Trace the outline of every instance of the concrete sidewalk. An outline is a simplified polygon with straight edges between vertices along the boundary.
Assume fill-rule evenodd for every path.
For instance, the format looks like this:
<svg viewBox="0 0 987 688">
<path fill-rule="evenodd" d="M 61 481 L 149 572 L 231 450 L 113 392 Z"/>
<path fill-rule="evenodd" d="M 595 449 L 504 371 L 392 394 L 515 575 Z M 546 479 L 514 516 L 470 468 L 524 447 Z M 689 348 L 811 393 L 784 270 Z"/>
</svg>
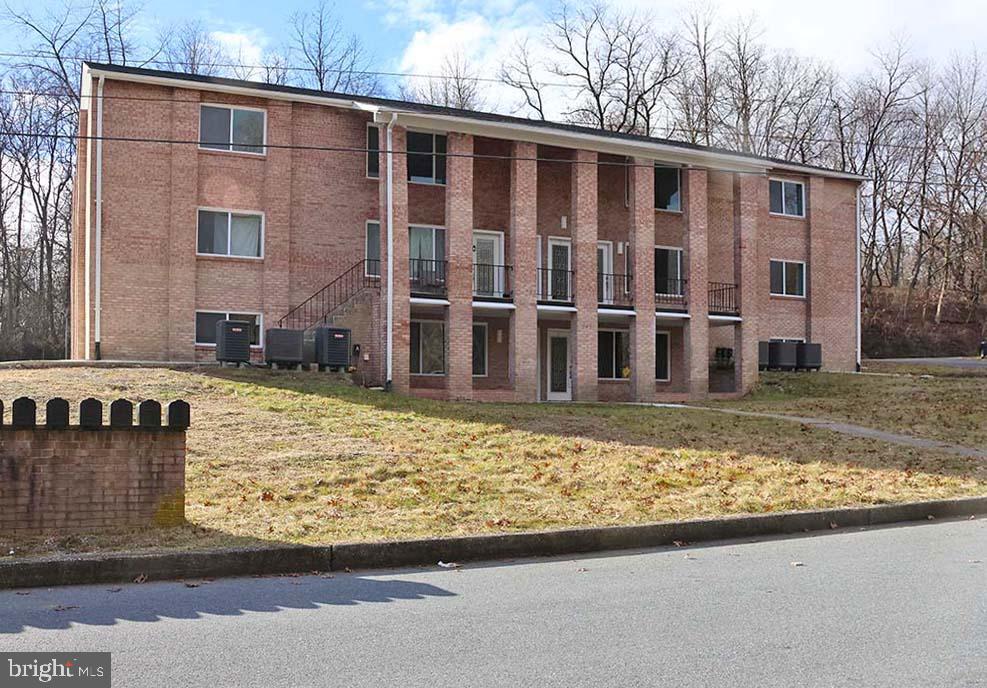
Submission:
<svg viewBox="0 0 987 688">
<path fill-rule="evenodd" d="M 744 417 L 762 418 L 802 424 L 829 430 L 851 436 L 874 439 L 894 444 L 916 448 L 938 450 L 970 458 L 987 459 L 987 450 L 948 443 L 930 439 L 889 432 L 847 423 L 825 419 L 763 412 L 757 412 L 726 408 L 677 404 L 654 404 L 659 407 L 672 408 L 696 409 Z"/>
</svg>

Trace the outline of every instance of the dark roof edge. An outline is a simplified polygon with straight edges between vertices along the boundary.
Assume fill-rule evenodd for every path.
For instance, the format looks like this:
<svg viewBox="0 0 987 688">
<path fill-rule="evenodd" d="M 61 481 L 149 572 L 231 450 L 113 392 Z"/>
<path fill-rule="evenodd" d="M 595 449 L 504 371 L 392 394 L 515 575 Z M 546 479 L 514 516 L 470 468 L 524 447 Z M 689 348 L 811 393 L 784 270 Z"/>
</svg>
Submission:
<svg viewBox="0 0 987 688">
<path fill-rule="evenodd" d="M 85 61 L 84 66 L 91 71 L 102 73 L 138 76 L 182 81 L 201 85 L 245 89 L 287 96 L 333 100 L 378 107 L 399 109 L 411 114 L 430 115 L 465 119 L 488 123 L 531 127 L 551 132 L 576 134 L 632 143 L 654 144 L 702 154 L 714 155 L 763 166 L 804 170 L 807 174 L 817 172 L 842 179 L 862 181 L 864 177 L 832 168 L 746 153 L 674 140 L 628 133 L 612 132 L 584 126 L 419 103 L 373 96 L 365 96 L 220 77 Z"/>
</svg>

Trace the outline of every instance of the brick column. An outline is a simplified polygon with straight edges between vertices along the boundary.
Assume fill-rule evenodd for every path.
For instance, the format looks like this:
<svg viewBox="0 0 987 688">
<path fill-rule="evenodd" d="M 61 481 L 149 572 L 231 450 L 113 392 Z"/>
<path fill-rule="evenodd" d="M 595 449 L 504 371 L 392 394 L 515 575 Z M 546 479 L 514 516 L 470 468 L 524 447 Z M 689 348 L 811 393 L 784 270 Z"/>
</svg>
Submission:
<svg viewBox="0 0 987 688">
<path fill-rule="evenodd" d="M 473 177 L 473 160 L 470 156 L 473 152 L 473 136 L 451 132 L 447 137 L 447 150 L 451 155 L 447 158 L 446 213 L 448 252 L 447 288 L 450 305 L 447 310 L 447 336 L 448 348 L 447 371 L 447 391 L 451 399 L 472 399 L 472 287 Z"/>
<path fill-rule="evenodd" d="M 695 399 L 705 398 L 708 394 L 709 359 L 708 346 L 708 274 L 707 270 L 708 238 L 708 188 L 707 171 L 703 169 L 690 169 L 683 171 L 686 182 L 686 230 L 684 244 L 684 260 L 687 266 L 687 299 L 690 317 L 685 329 L 685 358 L 689 397 Z"/>
<path fill-rule="evenodd" d="M 806 342 L 821 341 L 824 328 L 822 318 L 825 308 L 821 308 L 814 313 L 814 294 L 824 295 L 833 291 L 832 286 L 824 282 L 824 270 L 812 270 L 814 253 L 821 259 L 825 259 L 825 250 L 819 241 L 829 242 L 833 239 L 827 235 L 827 229 L 833 226 L 828 217 L 826 208 L 823 200 L 825 196 L 825 177 L 813 176 L 807 180 L 805 187 L 806 217 L 806 271 L 805 332 Z M 818 260 L 819 265 L 824 264 L 824 260 Z M 820 327 L 813 327 L 814 320 Z"/>
<path fill-rule="evenodd" d="M 768 205 L 767 178 L 761 175 L 739 173 L 734 175 L 734 205 L 736 209 L 734 232 L 734 273 L 738 288 L 738 298 L 742 322 L 735 327 L 735 390 L 744 393 L 749 392 L 758 379 L 759 302 L 758 268 L 758 237 L 761 213 Z"/>
<path fill-rule="evenodd" d="M 168 267 L 168 332 L 167 355 L 170 360 L 192 360 L 194 355 L 196 292 L 197 203 L 198 195 L 198 149 L 192 145 L 172 145 L 170 153 L 170 207 Z M 198 93 L 176 90 L 172 104 L 171 138 L 178 141 L 198 140 L 199 109 Z M 113 357 L 111 348 L 102 352 L 104 357 Z"/>
<path fill-rule="evenodd" d="M 403 152 L 406 148 L 406 135 L 404 127 L 394 126 L 392 146 L 396 152 L 393 156 L 393 245 L 394 255 L 393 278 L 393 319 L 392 390 L 401 393 L 408 393 L 410 385 L 410 308 L 407 161 Z M 382 279 L 383 283 L 381 316 L 383 320 L 384 344 L 386 348 L 386 324 L 387 270 L 387 155 L 382 153 L 380 169 L 380 199 Z M 381 126 L 381 150 L 387 151 L 386 127 Z M 385 350 L 383 378 L 386 377 L 386 354 Z"/>
<path fill-rule="evenodd" d="M 574 336 L 573 348 L 575 368 L 573 398 L 580 401 L 593 401 L 597 399 L 598 370 L 597 361 L 598 327 L 597 260 L 598 222 L 597 198 L 598 194 L 597 153 L 584 150 L 576 150 L 573 154 L 573 163 L 571 167 L 571 190 L 572 214 L 570 220 L 575 276 L 575 289 L 574 300 L 577 311 L 573 324 Z"/>
<path fill-rule="evenodd" d="M 510 329 L 510 374 L 517 401 L 537 401 L 537 372 L 538 336 L 536 286 L 537 168 L 537 145 L 525 142 L 514 142 L 512 150 L 510 189 L 510 245 L 507 263 L 513 265 L 513 294 L 515 307 Z"/>
<path fill-rule="evenodd" d="M 293 166 L 294 150 L 289 148 L 268 148 L 266 152 L 267 157 L 264 169 L 264 188 L 265 228 L 264 235 L 262 293 L 264 321 L 264 328 L 276 326 L 279 318 L 285 315 L 289 309 L 290 293 L 292 208 L 293 210 L 291 177 Z M 271 108 L 267 116 L 268 142 L 275 144 L 294 144 L 292 133 L 293 107 L 286 102 L 282 107 Z"/>
<path fill-rule="evenodd" d="M 630 173 L 630 213 L 629 248 L 633 261 L 633 280 L 632 284 L 636 316 L 631 324 L 631 343 L 633 400 L 645 402 L 655 401 L 655 313 L 656 307 L 654 281 L 655 212 L 654 201 L 654 170 L 653 161 L 635 157 Z"/>
</svg>

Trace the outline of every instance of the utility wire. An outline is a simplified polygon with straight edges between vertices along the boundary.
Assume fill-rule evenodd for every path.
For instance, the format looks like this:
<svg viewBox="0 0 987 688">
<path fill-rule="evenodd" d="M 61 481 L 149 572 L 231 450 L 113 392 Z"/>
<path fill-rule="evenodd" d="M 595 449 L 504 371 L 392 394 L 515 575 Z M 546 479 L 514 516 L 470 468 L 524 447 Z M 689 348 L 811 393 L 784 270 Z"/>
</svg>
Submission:
<svg viewBox="0 0 987 688">
<path fill-rule="evenodd" d="M 652 168 L 654 163 L 642 164 L 631 162 L 604 160 L 579 160 L 571 158 L 558 158 L 534 156 L 521 156 L 475 153 L 462 153 L 448 152 L 440 154 L 408 150 L 395 150 L 391 152 L 397 155 L 440 155 L 447 158 L 451 157 L 503 161 L 523 161 L 568 164 L 594 165 L 600 167 L 637 168 Z M 64 140 L 121 142 L 178 145 L 192 145 L 208 150 L 223 150 L 208 146 L 228 146 L 229 142 L 206 142 L 194 140 L 116 136 L 97 136 L 4 130 L 0 130 L 0 136 L 35 138 L 52 138 Z M 330 146 L 265 143 L 254 148 L 332 152 L 366 155 L 376 153 L 384 156 L 388 151 L 355 146 Z M 987 190 L 987 184 L 932 180 L 887 178 L 879 181 L 883 183 L 914 184 Z M 789 163 L 813 169 L 813 165 L 798 163 Z M 744 174 L 761 174 L 759 173 L 737 172 Z M 827 168 L 817 168 L 823 171 Z M 863 181 L 874 182 L 868 179 Z"/>
<path fill-rule="evenodd" d="M 9 95 L 27 98 L 35 97 L 40 98 L 72 99 L 76 98 L 129 101 L 139 102 L 192 103 L 200 101 L 185 100 L 169 96 L 147 96 L 116 94 L 105 94 L 101 96 L 92 93 L 77 96 L 63 93 L 0 88 L 0 95 Z M 860 147 L 869 145 L 864 141 L 850 141 L 826 137 L 802 137 L 794 135 L 773 134 L 769 136 L 752 136 L 753 139 L 788 143 L 795 142 L 803 142 L 807 144 L 816 144 Z M 945 149 L 937 146 L 930 150 L 923 146 L 912 144 L 887 142 L 870 144 L 874 148 L 915 151 L 932 153 L 937 151 L 955 153 L 955 149 Z M 671 127 L 666 130 L 671 134 L 676 132 L 689 135 L 710 133 L 704 130 L 691 130 L 680 127 Z M 393 100 L 385 98 L 347 94 L 336 94 L 356 100 L 366 99 Z M 281 103 L 272 98 L 265 108 L 282 107 L 291 107 L 292 103 Z M 663 138 L 669 141 L 693 144 L 693 142 L 681 139 Z M 741 155 L 751 155 L 757 157 L 764 157 L 757 154 L 738 151 L 729 151 Z M 966 152 L 983 154 L 987 151 L 974 149 Z M 536 122 L 557 123 L 550 120 L 530 120 Z M 599 129 L 601 133 L 620 133 Z"/>
</svg>

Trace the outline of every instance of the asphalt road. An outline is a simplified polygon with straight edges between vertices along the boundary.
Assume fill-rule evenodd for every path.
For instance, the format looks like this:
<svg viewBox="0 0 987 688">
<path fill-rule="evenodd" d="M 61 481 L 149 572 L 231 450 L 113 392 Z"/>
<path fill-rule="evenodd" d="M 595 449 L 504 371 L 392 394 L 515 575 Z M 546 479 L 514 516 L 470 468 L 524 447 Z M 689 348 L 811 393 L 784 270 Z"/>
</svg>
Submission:
<svg viewBox="0 0 987 688">
<path fill-rule="evenodd" d="M 537 560 L 425 570 L 215 581 L 192 588 L 173 583 L 32 590 L 26 595 L 0 591 L 0 650 L 112 650 L 115 686 L 569 686 L 984 686 L 987 679 L 987 520 L 972 520 L 863 531 L 834 531 L 820 536 L 669 549 L 578 559 Z"/>
</svg>

